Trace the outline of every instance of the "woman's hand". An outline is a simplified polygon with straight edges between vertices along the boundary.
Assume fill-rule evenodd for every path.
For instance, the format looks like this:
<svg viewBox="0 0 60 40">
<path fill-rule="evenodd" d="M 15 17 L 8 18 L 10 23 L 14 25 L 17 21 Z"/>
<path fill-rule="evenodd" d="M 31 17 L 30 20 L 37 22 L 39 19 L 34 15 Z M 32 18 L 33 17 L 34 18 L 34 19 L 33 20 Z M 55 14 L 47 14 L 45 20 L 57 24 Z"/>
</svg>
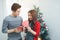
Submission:
<svg viewBox="0 0 60 40">
<path fill-rule="evenodd" d="M 32 29 L 30 27 L 26 27 L 28 31 L 31 31 Z"/>
<path fill-rule="evenodd" d="M 36 35 L 36 32 L 29 27 L 26 27 L 30 33 L 31 32 L 33 35 Z"/>
</svg>

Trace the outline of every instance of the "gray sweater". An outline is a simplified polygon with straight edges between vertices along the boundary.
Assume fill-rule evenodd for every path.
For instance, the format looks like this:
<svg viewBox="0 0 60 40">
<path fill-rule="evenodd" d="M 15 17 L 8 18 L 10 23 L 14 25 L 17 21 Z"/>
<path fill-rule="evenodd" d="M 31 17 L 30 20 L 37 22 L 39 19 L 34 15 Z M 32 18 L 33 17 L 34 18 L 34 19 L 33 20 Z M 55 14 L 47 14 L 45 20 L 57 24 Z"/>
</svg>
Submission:
<svg viewBox="0 0 60 40">
<path fill-rule="evenodd" d="M 23 19 L 19 16 L 15 17 L 10 15 L 8 16 L 3 20 L 2 31 L 3 33 L 7 33 L 7 30 L 17 28 L 15 27 L 22 26 L 22 23 Z M 21 39 L 21 34 L 20 33 L 12 32 L 13 33 L 8 33 L 8 40 L 17 40 Z"/>
</svg>

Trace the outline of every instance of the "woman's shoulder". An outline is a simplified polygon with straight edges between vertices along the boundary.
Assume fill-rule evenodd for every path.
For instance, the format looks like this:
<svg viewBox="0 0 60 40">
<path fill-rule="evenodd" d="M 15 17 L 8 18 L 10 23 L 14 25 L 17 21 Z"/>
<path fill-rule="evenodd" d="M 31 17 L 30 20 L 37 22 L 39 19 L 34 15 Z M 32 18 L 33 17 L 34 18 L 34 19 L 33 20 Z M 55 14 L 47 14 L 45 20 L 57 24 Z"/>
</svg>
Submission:
<svg viewBox="0 0 60 40">
<path fill-rule="evenodd" d="M 37 19 L 35 23 L 36 24 L 40 24 L 40 23 Z"/>
</svg>

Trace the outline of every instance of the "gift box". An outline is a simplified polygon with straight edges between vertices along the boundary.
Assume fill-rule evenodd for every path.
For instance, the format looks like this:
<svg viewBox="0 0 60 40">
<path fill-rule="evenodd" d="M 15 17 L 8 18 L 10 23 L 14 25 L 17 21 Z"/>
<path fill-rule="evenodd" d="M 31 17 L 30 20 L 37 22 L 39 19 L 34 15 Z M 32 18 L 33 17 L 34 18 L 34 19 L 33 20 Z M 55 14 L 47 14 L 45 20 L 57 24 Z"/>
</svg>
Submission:
<svg viewBox="0 0 60 40">
<path fill-rule="evenodd" d="M 22 26 L 20 26 L 17 28 L 18 30 L 23 31 L 23 27 L 29 27 L 29 22 L 28 21 L 24 21 L 22 24 Z"/>
<path fill-rule="evenodd" d="M 23 31 L 23 26 L 18 26 L 20 27 L 17 27 L 18 30 Z"/>
<path fill-rule="evenodd" d="M 24 27 L 28 27 L 29 26 L 29 22 L 27 20 L 22 23 L 22 24 Z"/>
</svg>

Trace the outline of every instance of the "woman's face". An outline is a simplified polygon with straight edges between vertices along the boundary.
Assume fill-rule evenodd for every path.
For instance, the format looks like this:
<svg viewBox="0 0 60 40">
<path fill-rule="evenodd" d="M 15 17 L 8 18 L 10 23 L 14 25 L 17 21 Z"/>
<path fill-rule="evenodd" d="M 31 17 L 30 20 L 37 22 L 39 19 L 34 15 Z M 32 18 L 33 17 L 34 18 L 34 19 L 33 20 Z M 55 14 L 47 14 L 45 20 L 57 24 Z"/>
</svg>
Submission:
<svg viewBox="0 0 60 40">
<path fill-rule="evenodd" d="M 28 13 L 28 18 L 29 20 L 33 20 L 31 13 Z"/>
</svg>

